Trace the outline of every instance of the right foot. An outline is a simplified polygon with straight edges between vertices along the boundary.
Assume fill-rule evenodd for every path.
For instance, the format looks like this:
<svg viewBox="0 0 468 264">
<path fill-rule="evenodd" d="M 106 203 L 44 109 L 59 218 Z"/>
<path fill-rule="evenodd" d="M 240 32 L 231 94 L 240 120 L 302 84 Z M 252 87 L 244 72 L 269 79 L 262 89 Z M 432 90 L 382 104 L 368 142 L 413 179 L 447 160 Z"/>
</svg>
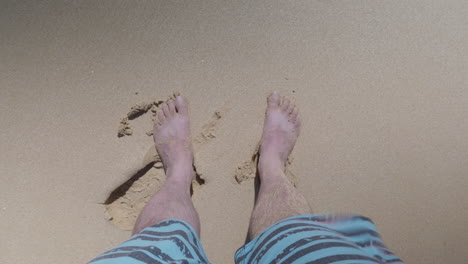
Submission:
<svg viewBox="0 0 468 264">
<path fill-rule="evenodd" d="M 170 171 L 191 172 L 189 173 L 176 173 L 177 177 L 190 178 L 181 180 L 191 180 L 193 169 L 193 150 L 190 135 L 190 128 L 188 110 L 188 105 L 185 99 L 178 95 L 175 100 L 172 99 L 163 104 L 157 114 L 157 117 L 155 121 L 153 137 L 157 151 L 161 159 L 167 174 L 171 174 L 167 172 Z"/>
<path fill-rule="evenodd" d="M 275 91 L 267 99 L 268 103 L 259 153 L 259 168 L 262 169 L 266 167 L 272 168 L 279 168 L 283 169 L 299 135 L 300 127 L 300 121 L 298 115 L 298 108 L 285 97 L 280 97 L 279 93 Z"/>
</svg>

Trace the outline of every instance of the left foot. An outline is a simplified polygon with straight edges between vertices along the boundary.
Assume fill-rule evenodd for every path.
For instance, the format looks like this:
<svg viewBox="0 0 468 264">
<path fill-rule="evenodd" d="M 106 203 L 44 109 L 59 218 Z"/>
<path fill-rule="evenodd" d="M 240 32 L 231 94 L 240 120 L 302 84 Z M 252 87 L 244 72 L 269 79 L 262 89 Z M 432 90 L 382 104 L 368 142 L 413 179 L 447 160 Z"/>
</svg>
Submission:
<svg viewBox="0 0 468 264">
<path fill-rule="evenodd" d="M 182 96 L 177 96 L 175 100 L 171 99 L 162 105 L 158 113 L 155 122 L 153 136 L 157 151 L 162 161 L 168 177 L 183 177 L 181 178 L 193 177 L 193 150 L 191 142 L 188 109 L 187 101 Z M 189 173 L 168 173 L 169 171 L 191 172 Z M 179 179 L 183 181 L 188 179 Z M 191 182 L 192 178 L 189 179 Z"/>
</svg>

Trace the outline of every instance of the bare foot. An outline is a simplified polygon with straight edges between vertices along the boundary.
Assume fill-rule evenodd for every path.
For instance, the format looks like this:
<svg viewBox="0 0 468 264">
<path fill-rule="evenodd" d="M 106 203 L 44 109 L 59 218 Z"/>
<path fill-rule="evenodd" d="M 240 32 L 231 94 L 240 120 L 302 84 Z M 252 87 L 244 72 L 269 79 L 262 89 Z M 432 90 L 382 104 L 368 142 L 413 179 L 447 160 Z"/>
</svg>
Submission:
<svg viewBox="0 0 468 264">
<path fill-rule="evenodd" d="M 266 168 L 277 168 L 278 166 L 283 170 L 288 157 L 292 150 L 299 135 L 300 127 L 300 122 L 298 114 L 298 108 L 285 97 L 280 97 L 279 93 L 275 91 L 267 99 L 268 103 L 261 142 L 260 148 L 259 169 Z"/>
<path fill-rule="evenodd" d="M 186 178 L 181 180 L 192 180 L 193 175 L 193 151 L 190 134 L 190 126 L 188 112 L 188 105 L 186 100 L 183 97 L 179 96 L 174 100 L 169 100 L 161 106 L 161 110 L 158 112 L 156 121 L 154 127 L 154 131 L 153 136 L 157 151 L 161 158 L 168 177 L 172 176 Z M 169 173 L 169 171 L 187 172 L 191 173 Z"/>
</svg>

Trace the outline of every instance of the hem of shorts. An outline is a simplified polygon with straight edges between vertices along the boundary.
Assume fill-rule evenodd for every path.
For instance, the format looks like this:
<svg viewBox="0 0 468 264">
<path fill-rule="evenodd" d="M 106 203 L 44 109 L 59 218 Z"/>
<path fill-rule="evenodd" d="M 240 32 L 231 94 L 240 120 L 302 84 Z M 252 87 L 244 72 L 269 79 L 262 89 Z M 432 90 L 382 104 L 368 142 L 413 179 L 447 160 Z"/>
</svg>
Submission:
<svg viewBox="0 0 468 264">
<path fill-rule="evenodd" d="M 156 223 L 143 229 L 138 233 L 136 234 L 138 234 L 147 228 L 152 227 L 154 227 L 160 224 L 161 223 L 169 221 L 177 221 L 182 223 L 190 229 L 196 236 L 200 241 L 200 238 L 193 227 L 190 224 L 183 220 L 175 218 L 169 218 Z"/>
<path fill-rule="evenodd" d="M 285 218 L 278 221 L 271 225 L 265 229 L 259 234 L 254 238 L 251 240 L 246 244 L 239 248 L 234 255 L 234 259 L 236 260 L 239 254 L 240 255 L 241 255 L 241 251 L 244 251 L 247 246 L 255 241 L 259 237 L 264 233 L 273 228 L 282 222 L 284 222 L 307 216 L 307 217 L 311 217 L 318 216 L 316 217 L 330 216 L 335 215 L 333 216 L 346 217 L 357 217 L 355 216 L 361 217 L 372 223 L 374 222 L 369 218 L 368 217 L 357 214 L 341 214 L 325 213 L 321 213 L 319 214 L 310 214 L 298 215 Z"/>
</svg>

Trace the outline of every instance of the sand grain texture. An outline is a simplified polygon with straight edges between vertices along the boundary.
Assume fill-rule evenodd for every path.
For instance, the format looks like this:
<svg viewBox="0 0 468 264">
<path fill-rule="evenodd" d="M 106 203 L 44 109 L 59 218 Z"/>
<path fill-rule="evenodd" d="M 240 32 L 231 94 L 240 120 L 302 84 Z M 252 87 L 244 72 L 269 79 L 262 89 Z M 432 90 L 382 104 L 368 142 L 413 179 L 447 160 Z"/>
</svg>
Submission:
<svg viewBox="0 0 468 264">
<path fill-rule="evenodd" d="M 273 89 L 294 97 L 302 115 L 302 131 L 292 155 L 295 161 L 288 166 L 297 179 L 297 188 L 302 191 L 315 212 L 353 212 L 371 217 L 378 226 L 387 245 L 408 263 L 464 263 L 468 258 L 467 245 L 468 135 L 468 33 L 468 3 L 464 1 L 259 1 L 66 1 L 5 1 L 0 2 L 0 163 L 2 182 L 0 189 L 0 263 L 82 263 L 129 238 L 131 226 L 144 203 L 164 182 L 163 170 L 155 155 L 150 129 L 159 103 L 179 92 L 189 100 L 196 168 L 203 183 L 194 187 L 193 199 L 202 221 L 202 243 L 212 263 L 232 263 L 232 255 L 244 242 L 254 198 L 255 168 L 251 158 L 261 134 L 267 96 Z M 104 204 L 110 194 L 127 182 L 113 203 Z"/>
</svg>

